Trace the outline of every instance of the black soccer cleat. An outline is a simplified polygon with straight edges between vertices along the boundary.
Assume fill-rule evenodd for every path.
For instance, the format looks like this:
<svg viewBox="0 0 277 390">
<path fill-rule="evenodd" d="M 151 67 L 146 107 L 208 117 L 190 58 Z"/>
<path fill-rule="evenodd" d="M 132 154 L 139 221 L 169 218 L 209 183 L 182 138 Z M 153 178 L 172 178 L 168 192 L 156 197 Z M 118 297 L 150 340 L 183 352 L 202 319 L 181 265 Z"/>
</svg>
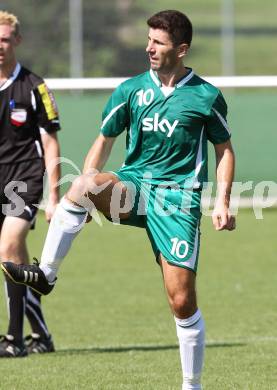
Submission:
<svg viewBox="0 0 277 390">
<path fill-rule="evenodd" d="M 55 350 L 53 342 L 51 335 L 47 336 L 49 337 L 44 337 L 36 333 L 33 333 L 33 334 L 26 336 L 24 340 L 28 353 L 29 354 L 38 353 L 36 354 L 55 352 Z"/>
<path fill-rule="evenodd" d="M 24 357 L 28 355 L 27 349 L 23 343 L 16 343 L 13 336 L 11 335 L 0 335 L 0 358 L 11 358 Z"/>
<path fill-rule="evenodd" d="M 34 264 L 30 265 L 18 265 L 11 262 L 2 262 L 1 267 L 6 276 L 10 278 L 13 282 L 19 284 L 23 284 L 29 287 L 41 295 L 46 295 L 50 293 L 54 287 L 56 279 L 51 283 L 49 283 L 45 276 L 43 272 L 39 267 L 39 262 L 35 259 Z"/>
</svg>

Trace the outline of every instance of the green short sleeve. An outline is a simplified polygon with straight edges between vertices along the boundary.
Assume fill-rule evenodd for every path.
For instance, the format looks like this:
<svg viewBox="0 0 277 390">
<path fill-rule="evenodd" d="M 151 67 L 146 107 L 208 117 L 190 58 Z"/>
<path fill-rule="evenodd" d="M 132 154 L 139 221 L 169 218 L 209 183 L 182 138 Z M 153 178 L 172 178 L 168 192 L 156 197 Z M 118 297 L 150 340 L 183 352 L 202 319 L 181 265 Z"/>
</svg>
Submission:
<svg viewBox="0 0 277 390">
<path fill-rule="evenodd" d="M 226 142 L 231 136 L 231 132 L 228 126 L 226 118 L 227 116 L 227 105 L 221 92 L 219 92 L 211 108 L 207 122 L 207 134 L 208 140 L 214 144 L 218 144 Z"/>
<path fill-rule="evenodd" d="M 115 137 L 122 133 L 128 126 L 129 122 L 129 113 L 127 109 L 127 102 L 124 93 L 122 85 L 120 85 L 113 93 L 110 98 L 102 114 L 102 121 L 101 132 L 104 136 L 111 137 Z"/>
</svg>

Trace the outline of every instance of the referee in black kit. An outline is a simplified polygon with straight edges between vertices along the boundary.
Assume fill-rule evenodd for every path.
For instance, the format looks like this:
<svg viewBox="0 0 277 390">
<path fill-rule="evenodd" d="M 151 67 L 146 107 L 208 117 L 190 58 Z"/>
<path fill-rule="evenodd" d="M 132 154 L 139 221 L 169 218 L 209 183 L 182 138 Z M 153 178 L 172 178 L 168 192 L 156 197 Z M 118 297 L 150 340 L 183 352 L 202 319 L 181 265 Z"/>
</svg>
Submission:
<svg viewBox="0 0 277 390">
<path fill-rule="evenodd" d="M 53 96 L 42 79 L 19 64 L 16 59 L 15 51 L 21 40 L 19 29 L 19 22 L 16 16 L 4 11 L 0 11 L 0 161 L 0 197 L 1 201 L 0 216 L 0 255 L 1 261 L 11 260 L 19 264 L 28 263 L 28 254 L 26 244 L 26 238 L 30 228 L 33 228 L 38 204 L 42 198 L 43 190 L 43 179 L 46 165 L 49 183 L 49 196 L 46 208 L 46 220 L 50 220 L 59 199 L 58 183 L 60 176 L 60 169 L 58 164 L 53 164 L 50 175 L 50 163 L 59 157 L 59 146 L 56 133 L 60 128 L 57 109 Z M 22 285 L 17 285 L 7 280 L 5 281 L 9 320 L 7 334 L 0 337 L 0 357 L 20 357 L 25 356 L 29 353 L 41 353 L 54 351 L 54 345 L 43 316 L 41 308 L 40 295 Z M 23 325 L 25 313 L 29 321 L 32 331 L 32 335 L 23 338 Z"/>
</svg>

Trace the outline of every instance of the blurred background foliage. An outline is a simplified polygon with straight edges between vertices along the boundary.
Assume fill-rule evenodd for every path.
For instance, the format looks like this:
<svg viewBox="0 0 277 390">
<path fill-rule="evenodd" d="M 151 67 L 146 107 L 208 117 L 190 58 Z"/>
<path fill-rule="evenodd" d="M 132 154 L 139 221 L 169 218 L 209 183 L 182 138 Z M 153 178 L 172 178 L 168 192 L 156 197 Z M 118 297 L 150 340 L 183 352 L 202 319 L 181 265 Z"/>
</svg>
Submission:
<svg viewBox="0 0 277 390">
<path fill-rule="evenodd" d="M 194 35 L 193 42 L 186 64 L 196 69 L 197 73 L 203 75 L 218 75 L 222 74 L 221 46 L 222 0 L 152 0 L 83 0 L 83 77 L 131 76 L 148 69 L 147 57 L 144 50 L 147 39 L 147 32 L 146 19 L 154 13 L 163 9 L 177 9 L 188 14 L 193 23 L 194 27 Z M 0 2 L 0 8 L 15 13 L 20 19 L 24 41 L 19 50 L 19 59 L 26 66 L 45 77 L 70 77 L 69 0 L 9 0 Z M 235 43 L 234 47 L 235 59 L 234 73 L 238 75 L 251 75 L 276 74 L 277 64 L 277 47 L 276 43 L 277 29 L 276 21 L 277 9 L 277 0 L 268 0 L 264 2 L 256 0 L 233 0 L 234 10 Z"/>
</svg>

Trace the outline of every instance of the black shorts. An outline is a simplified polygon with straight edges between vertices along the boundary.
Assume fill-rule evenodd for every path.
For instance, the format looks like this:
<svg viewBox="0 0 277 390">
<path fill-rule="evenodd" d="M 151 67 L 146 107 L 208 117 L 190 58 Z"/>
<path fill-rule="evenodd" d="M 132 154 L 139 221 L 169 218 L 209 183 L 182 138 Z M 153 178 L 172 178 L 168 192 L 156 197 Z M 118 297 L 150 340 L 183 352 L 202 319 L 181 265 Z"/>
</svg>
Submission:
<svg viewBox="0 0 277 390">
<path fill-rule="evenodd" d="M 18 217 L 33 223 L 40 202 L 43 194 L 43 181 L 45 170 L 44 159 L 36 159 L 13 164 L 0 164 L 0 201 L 1 205 L 0 214 L 0 227 L 4 220 L 5 216 L 13 216 Z"/>
</svg>

